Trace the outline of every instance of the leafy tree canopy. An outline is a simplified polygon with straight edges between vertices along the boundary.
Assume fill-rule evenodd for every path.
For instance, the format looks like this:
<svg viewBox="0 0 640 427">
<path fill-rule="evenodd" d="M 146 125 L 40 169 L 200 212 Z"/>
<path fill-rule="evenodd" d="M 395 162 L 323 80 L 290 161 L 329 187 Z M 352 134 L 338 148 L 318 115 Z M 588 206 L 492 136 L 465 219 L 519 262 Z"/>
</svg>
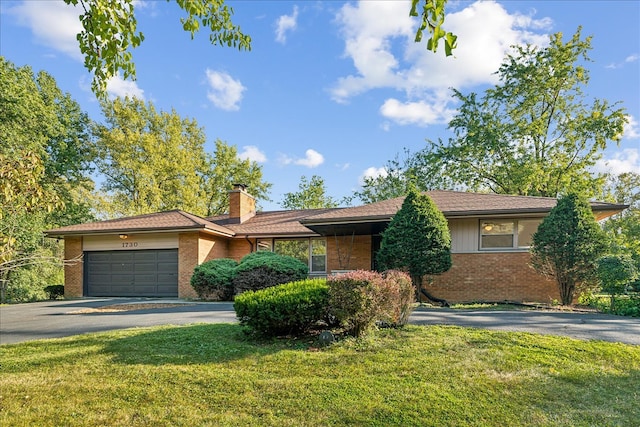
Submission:
<svg viewBox="0 0 640 427">
<path fill-rule="evenodd" d="M 596 221 L 587 199 L 572 193 L 559 199 L 556 205 L 544 219 L 532 237 L 531 260 L 533 267 L 539 272 L 553 279 L 557 282 L 562 304 L 567 305 L 572 304 L 575 290 L 579 286 L 587 286 L 596 282 L 597 259 L 604 254 L 607 248 L 606 238 Z"/>
<path fill-rule="evenodd" d="M 281 206 L 286 209 L 306 209 L 329 208 L 337 207 L 338 203 L 330 196 L 326 195 L 326 189 L 324 181 L 320 176 L 314 175 L 308 181 L 306 176 L 302 176 L 299 185 L 299 192 L 290 193 L 285 193 Z"/>
<path fill-rule="evenodd" d="M 603 228 L 612 242 L 611 251 L 615 254 L 625 254 L 633 258 L 637 270 L 640 271 L 640 173 L 629 172 L 614 176 L 610 176 L 605 189 L 604 199 L 617 203 L 629 205 L 627 209 L 603 222 Z"/>
<path fill-rule="evenodd" d="M 77 195 L 82 191 L 93 184 L 87 176 L 91 152 L 88 135 L 90 121 L 68 94 L 62 93 L 51 76 L 42 71 L 35 75 L 30 67 L 17 67 L 0 56 L 0 290 L 3 301 L 14 272 L 34 265 L 55 260 L 42 238 L 42 231 L 48 227 L 65 225 L 72 221 L 82 222 L 91 218 L 89 204 Z"/>
<path fill-rule="evenodd" d="M 216 150 L 213 156 L 204 150 L 205 133 L 195 120 L 183 119 L 175 112 L 158 112 L 150 102 L 146 105 L 142 100 L 126 98 L 103 103 L 103 111 L 107 123 L 96 128 L 97 168 L 106 177 L 101 188 L 106 196 L 101 211 L 108 217 L 134 215 L 174 209 L 180 209 L 203 216 L 223 213 L 228 208 L 227 193 L 234 182 L 246 183 L 257 198 L 264 197 L 271 184 L 263 183 L 261 167 L 254 162 L 239 159 L 236 147 L 231 147 L 220 141 L 216 141 Z"/>
<path fill-rule="evenodd" d="M 473 190 L 490 191 L 498 193 L 555 197 L 572 191 L 594 196 L 602 187 L 605 176 L 592 174 L 590 169 L 601 156 L 608 143 L 620 141 L 626 119 L 623 109 L 605 100 L 598 99 L 588 102 L 583 91 L 589 80 L 589 74 L 583 63 L 589 60 L 587 54 L 591 47 L 591 37 L 583 39 L 579 30 L 565 43 L 560 32 L 551 37 L 549 46 L 542 48 L 531 46 L 515 46 L 515 53 L 507 56 L 497 73 L 501 83 L 481 94 L 471 93 L 466 95 L 454 89 L 454 95 L 461 103 L 457 114 L 448 125 L 456 136 L 448 141 L 429 142 L 427 148 L 419 153 L 417 161 L 429 176 L 441 176 L 441 187 L 463 185 Z"/>
</svg>

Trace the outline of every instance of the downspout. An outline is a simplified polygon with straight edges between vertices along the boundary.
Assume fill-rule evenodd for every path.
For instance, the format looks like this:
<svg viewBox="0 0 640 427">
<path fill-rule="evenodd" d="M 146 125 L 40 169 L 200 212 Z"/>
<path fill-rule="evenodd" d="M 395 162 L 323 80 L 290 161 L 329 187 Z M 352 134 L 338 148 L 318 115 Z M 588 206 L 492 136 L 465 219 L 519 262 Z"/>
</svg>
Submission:
<svg viewBox="0 0 640 427">
<path fill-rule="evenodd" d="M 250 239 L 248 235 L 245 235 L 245 240 L 249 243 L 250 247 L 250 253 L 254 252 L 253 248 L 254 246 Z"/>
</svg>

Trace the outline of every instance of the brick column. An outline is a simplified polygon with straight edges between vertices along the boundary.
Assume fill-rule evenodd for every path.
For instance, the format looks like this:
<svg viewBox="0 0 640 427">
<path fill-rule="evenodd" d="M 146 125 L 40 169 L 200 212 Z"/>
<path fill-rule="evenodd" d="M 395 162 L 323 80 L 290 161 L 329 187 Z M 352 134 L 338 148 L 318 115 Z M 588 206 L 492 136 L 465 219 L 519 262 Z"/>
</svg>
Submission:
<svg viewBox="0 0 640 427">
<path fill-rule="evenodd" d="M 70 237 L 66 236 L 64 240 L 65 253 L 64 280 L 64 290 L 66 298 L 77 297 L 83 297 L 83 267 L 84 265 L 82 257 L 83 253 L 83 244 L 82 237 Z"/>
<path fill-rule="evenodd" d="M 198 265 L 199 251 L 198 239 L 199 233 L 197 232 L 179 233 L 178 266 L 178 296 L 181 298 L 197 298 L 197 294 L 191 285 L 190 282 L 194 269 Z"/>
</svg>

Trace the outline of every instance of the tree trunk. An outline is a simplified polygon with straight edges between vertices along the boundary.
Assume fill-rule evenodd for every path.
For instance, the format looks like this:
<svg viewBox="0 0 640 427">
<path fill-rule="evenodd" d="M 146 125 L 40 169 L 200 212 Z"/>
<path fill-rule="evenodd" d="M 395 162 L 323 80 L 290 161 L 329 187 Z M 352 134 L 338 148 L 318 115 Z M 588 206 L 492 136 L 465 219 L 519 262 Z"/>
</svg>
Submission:
<svg viewBox="0 0 640 427">
<path fill-rule="evenodd" d="M 415 289 L 416 295 L 416 299 L 419 303 L 421 299 L 421 295 L 424 295 L 429 301 L 438 303 L 445 307 L 449 307 L 450 305 L 446 300 L 438 298 L 432 295 L 428 292 L 422 287 L 422 276 L 411 276 Z"/>
</svg>

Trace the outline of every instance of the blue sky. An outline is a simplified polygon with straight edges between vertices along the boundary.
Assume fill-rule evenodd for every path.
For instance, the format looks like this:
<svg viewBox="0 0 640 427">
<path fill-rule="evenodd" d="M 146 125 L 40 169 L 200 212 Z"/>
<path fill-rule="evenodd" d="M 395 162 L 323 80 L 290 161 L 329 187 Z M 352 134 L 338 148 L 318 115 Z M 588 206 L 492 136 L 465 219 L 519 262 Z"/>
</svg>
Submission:
<svg viewBox="0 0 640 427">
<path fill-rule="evenodd" d="M 330 195 L 338 200 L 358 189 L 364 175 L 383 173 L 384 164 L 406 148 L 415 151 L 424 147 L 426 139 L 448 138 L 451 134 L 446 125 L 457 109 L 449 88 L 480 92 L 496 82 L 495 73 L 511 44 L 547 44 L 549 34 L 563 32 L 566 40 L 582 25 L 582 34 L 593 36 L 587 97 L 620 101 L 630 119 L 619 147 L 613 143 L 596 169 L 617 172 L 640 171 L 640 2 L 635 0 L 579 1 L 449 1 L 446 28 L 459 36 L 455 57 L 446 58 L 442 49 L 435 55 L 413 41 L 417 21 L 408 16 L 411 1 L 291 1 L 248 0 L 227 2 L 235 9 L 234 22 L 252 37 L 252 51 L 246 52 L 210 45 L 205 31 L 192 40 L 182 29 L 178 18 L 183 14 L 174 4 L 158 1 L 136 2 L 138 26 L 147 39 L 132 53 L 137 66 L 137 82 L 115 79 L 108 87 L 111 96 L 136 95 L 154 103 L 157 108 L 195 119 L 206 131 L 209 152 L 217 138 L 237 147 L 240 154 L 261 163 L 265 180 L 272 183 L 271 202 L 260 203 L 265 210 L 279 209 L 284 193 L 297 191 L 301 176 L 321 175 Z M 80 28 L 77 10 L 57 0 L 0 1 L 0 54 L 15 64 L 49 72 L 64 91 L 71 93 L 93 120 L 102 121 L 99 106 L 89 88 L 91 76 L 86 72 L 74 36 Z"/>
</svg>

